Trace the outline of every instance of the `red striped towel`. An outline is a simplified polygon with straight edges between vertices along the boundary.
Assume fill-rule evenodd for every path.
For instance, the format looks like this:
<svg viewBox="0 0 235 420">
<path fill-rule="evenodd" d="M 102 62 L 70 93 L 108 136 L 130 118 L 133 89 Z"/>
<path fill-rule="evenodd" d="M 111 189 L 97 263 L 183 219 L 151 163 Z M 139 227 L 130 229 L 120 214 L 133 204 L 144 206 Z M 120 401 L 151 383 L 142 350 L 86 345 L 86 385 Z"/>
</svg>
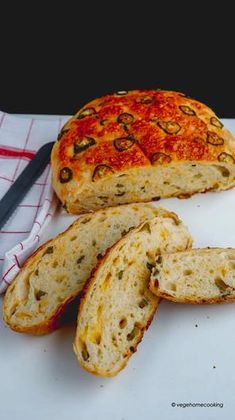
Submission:
<svg viewBox="0 0 235 420">
<path fill-rule="evenodd" d="M 43 230 L 49 222 L 55 211 L 57 203 L 57 200 L 53 193 L 50 182 L 50 165 L 48 165 L 43 173 L 17 208 L 13 215 L 0 231 L 0 293 L 4 292 L 19 270 L 24 261 L 37 247 Z M 0 200 L 39 148 L 45 143 L 55 140 L 59 131 L 69 117 L 56 116 L 48 119 L 41 117 L 27 117 L 13 116 L 0 111 Z"/>
</svg>

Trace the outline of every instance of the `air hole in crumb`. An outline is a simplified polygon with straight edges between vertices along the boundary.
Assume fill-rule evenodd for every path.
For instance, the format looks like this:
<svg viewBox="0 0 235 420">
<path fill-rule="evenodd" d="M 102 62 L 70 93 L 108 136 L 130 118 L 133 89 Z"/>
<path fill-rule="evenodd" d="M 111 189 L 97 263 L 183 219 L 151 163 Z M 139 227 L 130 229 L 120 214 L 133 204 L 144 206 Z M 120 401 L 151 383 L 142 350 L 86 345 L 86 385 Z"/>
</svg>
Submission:
<svg viewBox="0 0 235 420">
<path fill-rule="evenodd" d="M 234 271 L 235 269 L 235 262 L 230 262 L 230 266 Z"/>
<path fill-rule="evenodd" d="M 80 264 L 83 260 L 85 257 L 83 254 L 82 256 L 80 256 L 77 260 L 77 264 Z"/>
<path fill-rule="evenodd" d="M 77 239 L 77 236 L 74 236 L 70 238 L 70 241 L 73 241 Z"/>
<path fill-rule="evenodd" d="M 58 265 L 58 261 L 54 261 L 52 265 L 52 268 L 56 268 Z"/>
<path fill-rule="evenodd" d="M 146 265 L 149 271 L 153 271 L 152 270 L 155 266 L 155 265 L 149 262 L 147 262 Z"/>
<path fill-rule="evenodd" d="M 115 336 L 113 334 L 112 338 L 112 342 L 115 347 L 117 347 L 117 340 Z"/>
<path fill-rule="evenodd" d="M 85 219 L 81 220 L 81 223 L 84 224 L 88 223 L 91 219 L 92 218 L 83 218 Z"/>
<path fill-rule="evenodd" d="M 216 167 L 219 172 L 220 172 L 223 177 L 228 177 L 230 176 L 230 172 L 226 167 L 220 166 L 218 166 Z"/>
<path fill-rule="evenodd" d="M 55 280 L 57 283 L 61 283 L 65 281 L 67 279 L 66 275 L 63 275 L 63 274 L 55 278 Z"/>
<path fill-rule="evenodd" d="M 84 361 L 87 361 L 89 358 L 89 354 L 85 345 L 84 346 L 84 347 L 82 351 L 82 357 Z"/>
<path fill-rule="evenodd" d="M 176 284 L 174 283 L 170 283 L 170 290 L 171 290 L 175 292 L 177 289 Z"/>
<path fill-rule="evenodd" d="M 119 327 L 122 329 L 127 325 L 127 319 L 126 318 L 122 318 L 119 323 Z"/>
<path fill-rule="evenodd" d="M 12 317 L 15 313 L 17 309 L 17 304 L 15 304 L 12 308 L 11 312 L 10 313 L 10 314 Z"/>
<path fill-rule="evenodd" d="M 100 345 L 101 341 L 101 334 L 97 334 L 95 338 L 95 343 L 98 345 Z"/>
<path fill-rule="evenodd" d="M 144 298 L 140 300 L 138 304 L 138 306 L 142 309 L 148 305 L 148 301 Z"/>
<path fill-rule="evenodd" d="M 123 276 L 124 272 L 124 270 L 122 270 L 118 272 L 118 279 L 121 280 Z"/>
<path fill-rule="evenodd" d="M 191 275 L 192 274 L 192 270 L 191 269 L 188 269 L 184 270 L 183 274 L 186 276 Z"/>
<path fill-rule="evenodd" d="M 53 246 L 49 246 L 49 248 L 48 246 L 43 255 L 43 256 L 47 254 L 52 254 L 54 250 Z"/>
<path fill-rule="evenodd" d="M 221 292 L 226 291 L 229 287 L 230 286 L 226 284 L 221 277 L 216 277 L 214 281 L 216 286 L 218 287 Z"/>
<path fill-rule="evenodd" d="M 36 290 L 34 291 L 35 299 L 38 301 L 40 301 L 42 297 L 46 295 L 48 293 L 43 291 L 43 290 Z"/>
<path fill-rule="evenodd" d="M 130 341 L 134 339 L 139 332 L 139 331 L 138 327 L 135 326 L 130 333 L 127 334 L 127 340 Z"/>
</svg>

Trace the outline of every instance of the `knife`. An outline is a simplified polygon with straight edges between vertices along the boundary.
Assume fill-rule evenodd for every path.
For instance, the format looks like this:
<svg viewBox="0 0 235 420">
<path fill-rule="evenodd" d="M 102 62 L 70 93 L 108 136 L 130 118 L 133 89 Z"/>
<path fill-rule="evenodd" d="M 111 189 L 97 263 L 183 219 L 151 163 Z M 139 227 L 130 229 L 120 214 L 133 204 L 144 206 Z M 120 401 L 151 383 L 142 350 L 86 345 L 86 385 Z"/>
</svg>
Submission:
<svg viewBox="0 0 235 420">
<path fill-rule="evenodd" d="M 4 224 L 5 224 L 12 214 L 18 205 L 32 186 L 38 177 L 40 176 L 50 160 L 51 151 L 54 144 L 54 141 L 46 144 L 41 147 L 16 180 L 7 192 L 0 201 L 0 230 Z"/>
</svg>

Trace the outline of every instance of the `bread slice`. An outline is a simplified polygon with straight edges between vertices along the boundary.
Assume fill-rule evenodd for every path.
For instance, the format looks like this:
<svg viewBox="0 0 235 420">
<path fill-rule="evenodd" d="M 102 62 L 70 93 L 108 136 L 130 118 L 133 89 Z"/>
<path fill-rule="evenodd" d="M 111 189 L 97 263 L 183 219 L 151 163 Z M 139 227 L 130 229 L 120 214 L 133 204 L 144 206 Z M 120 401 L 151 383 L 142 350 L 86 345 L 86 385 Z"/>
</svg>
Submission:
<svg viewBox="0 0 235 420">
<path fill-rule="evenodd" d="M 178 197 L 188 197 L 198 192 L 225 190 L 235 186 L 235 138 L 223 125 L 212 110 L 205 105 L 178 92 L 158 90 L 135 90 L 103 96 L 88 103 L 71 118 L 62 129 L 53 148 L 51 161 L 52 165 L 52 180 L 53 186 L 60 200 L 70 213 L 80 213 L 120 204 L 136 202 L 147 202 L 157 198 Z"/>
<path fill-rule="evenodd" d="M 176 302 L 197 304 L 204 303 L 214 303 L 227 302 L 235 300 L 235 249 L 209 248 L 204 249 L 198 249 L 159 256 L 156 261 L 156 267 L 153 269 L 150 282 L 150 290 L 157 296 Z"/>
<path fill-rule="evenodd" d="M 167 214 L 165 210 L 157 208 L 150 204 L 131 204 L 102 210 L 83 216 L 73 223 L 70 228 L 45 244 L 40 248 L 27 260 L 13 283 L 8 289 L 4 301 L 4 320 L 14 331 L 36 334 L 45 334 L 57 327 L 67 305 L 77 297 L 81 291 L 86 280 L 101 254 L 118 240 L 132 227 L 137 226 L 146 219 L 150 219 L 158 215 Z"/>
<path fill-rule="evenodd" d="M 110 249 L 96 267 L 84 290 L 84 296 L 80 303 L 76 336 L 74 343 L 74 350 L 82 367 L 94 374 L 101 376 L 114 376 L 125 366 L 131 355 L 135 352 L 144 332 L 150 324 L 158 305 L 159 300 L 149 291 L 148 286 L 150 271 L 155 261 L 156 255 L 162 252 L 171 252 L 183 250 L 191 246 L 192 241 L 187 229 L 173 213 L 167 213 L 142 224 L 130 232 Z"/>
</svg>

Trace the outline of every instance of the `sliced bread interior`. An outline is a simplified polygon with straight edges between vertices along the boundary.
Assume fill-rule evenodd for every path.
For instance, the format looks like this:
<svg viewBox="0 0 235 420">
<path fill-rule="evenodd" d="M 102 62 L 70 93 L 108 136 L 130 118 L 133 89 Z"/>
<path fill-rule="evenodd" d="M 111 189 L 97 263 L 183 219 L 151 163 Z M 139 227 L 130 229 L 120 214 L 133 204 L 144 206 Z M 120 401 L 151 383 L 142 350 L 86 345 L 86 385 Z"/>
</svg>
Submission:
<svg viewBox="0 0 235 420">
<path fill-rule="evenodd" d="M 216 303 L 235 300 L 235 249 L 209 248 L 204 249 L 196 249 L 159 256 L 156 260 L 156 265 L 152 271 L 150 283 L 150 290 L 157 296 L 176 302 L 197 304 L 198 303 Z"/>
<path fill-rule="evenodd" d="M 73 223 L 69 229 L 48 242 L 36 251 L 25 263 L 12 285 L 8 289 L 4 301 L 4 320 L 14 331 L 36 334 L 44 334 L 56 328 L 67 305 L 77 297 L 83 288 L 84 284 L 97 260 L 104 251 L 118 240 L 132 227 L 137 226 L 144 221 L 166 213 L 165 209 L 157 208 L 150 204 L 130 204 L 102 210 L 83 216 Z"/>
<path fill-rule="evenodd" d="M 99 262 L 84 289 L 84 295 L 81 300 L 78 313 L 77 329 L 74 344 L 74 350 L 82 367 L 94 374 L 102 376 L 114 376 L 125 366 L 131 355 L 135 352 L 144 332 L 149 326 L 158 305 L 159 300 L 148 288 L 150 270 L 155 263 L 156 255 L 162 252 L 171 252 L 184 250 L 191 246 L 192 241 L 187 229 L 173 213 L 168 212 L 142 224 L 137 228 L 131 231 L 111 248 Z"/>
</svg>

